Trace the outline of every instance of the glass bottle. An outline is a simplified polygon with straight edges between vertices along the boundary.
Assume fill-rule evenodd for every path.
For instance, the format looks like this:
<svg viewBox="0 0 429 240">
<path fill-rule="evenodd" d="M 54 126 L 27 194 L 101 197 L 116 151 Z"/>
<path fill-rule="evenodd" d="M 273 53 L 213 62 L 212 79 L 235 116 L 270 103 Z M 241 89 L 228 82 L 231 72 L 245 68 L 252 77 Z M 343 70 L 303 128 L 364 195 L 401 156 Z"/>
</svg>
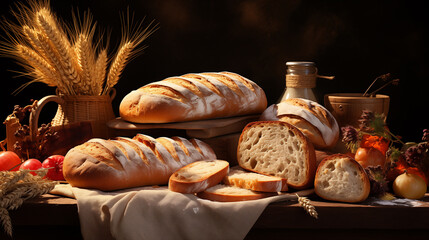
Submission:
<svg viewBox="0 0 429 240">
<path fill-rule="evenodd" d="M 298 61 L 294 61 L 292 62 L 286 62 L 287 69 L 286 78 L 286 87 L 284 92 L 282 96 L 279 100 L 279 102 L 286 99 L 293 98 L 303 98 L 318 102 L 312 90 L 316 87 L 316 78 L 318 77 L 317 73 L 318 71 L 316 67 L 314 62 Z"/>
</svg>

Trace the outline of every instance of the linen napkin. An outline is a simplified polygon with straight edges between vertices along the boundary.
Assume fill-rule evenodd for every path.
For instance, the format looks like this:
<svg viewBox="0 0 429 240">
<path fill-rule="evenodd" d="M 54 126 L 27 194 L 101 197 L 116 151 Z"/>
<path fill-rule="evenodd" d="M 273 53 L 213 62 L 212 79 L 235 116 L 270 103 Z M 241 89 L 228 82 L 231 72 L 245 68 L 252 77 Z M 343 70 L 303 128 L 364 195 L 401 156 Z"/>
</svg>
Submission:
<svg viewBox="0 0 429 240">
<path fill-rule="evenodd" d="M 140 239 L 232 239 L 243 239 L 252 227 L 267 205 L 277 201 L 296 200 L 295 193 L 287 193 L 258 200 L 235 202 L 216 202 L 199 198 L 192 194 L 184 194 L 173 192 L 164 187 L 141 187 L 118 191 L 109 192 L 71 187 L 67 185 L 53 193 L 68 195 L 77 199 L 82 234 L 85 239 Z M 313 189 L 296 192 L 301 196 L 306 196 L 312 193 Z"/>
</svg>

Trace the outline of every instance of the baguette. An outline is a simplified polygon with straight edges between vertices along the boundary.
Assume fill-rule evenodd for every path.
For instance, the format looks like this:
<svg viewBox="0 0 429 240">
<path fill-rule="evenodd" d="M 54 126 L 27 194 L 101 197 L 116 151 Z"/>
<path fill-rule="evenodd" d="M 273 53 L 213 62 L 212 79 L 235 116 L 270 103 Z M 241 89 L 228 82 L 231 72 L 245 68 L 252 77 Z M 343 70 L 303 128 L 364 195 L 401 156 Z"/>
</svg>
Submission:
<svg viewBox="0 0 429 240">
<path fill-rule="evenodd" d="M 237 74 L 229 72 L 222 72 L 218 73 L 210 73 L 188 74 L 177 77 L 172 77 L 156 82 L 151 83 L 131 92 L 124 97 L 120 104 L 119 112 L 122 119 L 130 122 L 141 123 L 159 123 L 178 122 L 236 116 L 261 113 L 267 108 L 267 100 L 264 91 L 254 82 Z"/>
<path fill-rule="evenodd" d="M 206 160 L 204 161 L 200 161 L 194 162 L 185 166 L 181 168 L 171 175 L 169 179 L 169 183 L 168 188 L 172 191 L 183 193 L 197 193 L 203 191 L 208 188 L 216 185 L 222 181 L 222 180 L 227 174 L 229 170 L 229 162 L 222 160 Z"/>
<path fill-rule="evenodd" d="M 288 186 L 295 189 L 304 189 L 312 186 L 316 167 L 315 151 L 311 142 L 305 137 L 301 131 L 292 125 L 285 122 L 277 121 L 261 121 L 248 124 L 243 130 L 239 140 L 237 152 L 237 160 L 240 166 L 247 170 L 287 179 Z"/>
<path fill-rule="evenodd" d="M 233 186 L 228 186 L 220 184 L 209 188 L 204 191 L 197 194 L 198 197 L 209 200 L 223 202 L 232 202 L 241 201 L 254 200 L 277 195 L 274 193 L 269 193 L 257 192 L 250 190 Z"/>
<path fill-rule="evenodd" d="M 112 140 L 107 140 L 95 138 L 73 148 L 66 154 L 63 165 L 63 171 L 65 179 L 74 187 L 89 188 L 109 191 L 127 188 L 149 185 L 162 185 L 167 184 L 170 175 L 178 169 L 188 164 L 199 160 L 210 159 L 216 159 L 216 155 L 210 146 L 199 140 L 195 139 L 188 140 L 180 137 L 169 138 L 163 137 L 156 139 L 146 135 L 139 134 L 132 138 L 119 137 Z"/>
<path fill-rule="evenodd" d="M 315 179 L 315 193 L 322 198 L 327 200 L 345 202 L 351 203 L 364 201 L 369 196 L 370 190 L 370 184 L 369 179 L 365 171 L 359 163 L 349 156 L 342 154 L 334 154 L 324 159 L 318 166 Z"/>
<path fill-rule="evenodd" d="M 237 166 L 232 168 L 228 174 L 224 177 L 223 182 L 226 185 L 234 186 L 251 190 L 255 191 L 266 192 L 273 192 L 288 191 L 287 180 L 277 177 L 265 175 L 253 172 L 249 172 L 242 169 Z"/>
</svg>

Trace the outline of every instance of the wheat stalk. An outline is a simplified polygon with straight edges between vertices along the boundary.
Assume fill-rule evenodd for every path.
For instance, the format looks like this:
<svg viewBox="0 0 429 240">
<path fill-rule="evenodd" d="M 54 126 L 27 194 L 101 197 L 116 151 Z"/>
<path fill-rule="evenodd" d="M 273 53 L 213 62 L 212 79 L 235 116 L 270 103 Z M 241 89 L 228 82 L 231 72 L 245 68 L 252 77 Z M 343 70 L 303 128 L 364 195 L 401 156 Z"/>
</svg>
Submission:
<svg viewBox="0 0 429 240">
<path fill-rule="evenodd" d="M 90 94 L 91 88 L 94 88 L 92 70 L 94 66 L 94 62 L 92 54 L 91 56 L 92 50 L 90 44 L 86 35 L 81 34 L 79 37 L 75 47 L 77 55 L 78 62 L 81 69 L 82 75 L 82 82 L 80 86 L 82 89 L 82 94 Z"/>
<path fill-rule="evenodd" d="M 131 42 L 125 42 L 120 48 L 110 67 L 107 77 L 106 85 L 104 90 L 103 93 L 106 94 L 112 87 L 116 85 L 125 66 L 131 55 L 133 48 L 134 48 Z"/>
<path fill-rule="evenodd" d="M 304 197 L 300 197 L 297 193 L 296 196 L 298 197 L 298 201 L 300 204 L 306 211 L 309 215 L 317 219 L 318 218 L 318 214 L 315 208 L 311 203 L 311 202 L 308 198 Z"/>
<path fill-rule="evenodd" d="M 101 37 L 94 46 L 93 40 L 96 24 L 92 22 L 92 17 L 88 12 L 81 21 L 73 14 L 75 31 L 70 31 L 66 24 L 60 21 L 49 8 L 49 0 L 36 1 L 30 0 L 28 7 L 23 4 L 17 4 L 18 11 L 12 13 L 18 21 L 18 25 L 7 21 L 6 26 L 16 35 L 6 32 L 11 41 L 7 47 L 0 47 L 0 51 L 17 59 L 26 71 L 22 75 L 30 77 L 34 79 L 18 88 L 22 89 L 33 82 L 42 82 L 50 86 L 57 87 L 60 92 L 67 95 L 98 95 L 107 94 L 118 82 L 126 64 L 145 47 L 136 48 L 157 29 L 150 23 L 146 28 L 142 27 L 143 20 L 139 25 L 133 25 L 128 12 L 126 22 L 125 17 L 121 18 L 123 37 L 114 58 L 110 60 L 106 47 L 101 46 Z"/>
<path fill-rule="evenodd" d="M 12 224 L 11 219 L 9 215 L 8 210 L 5 208 L 0 208 L 0 221 L 7 235 L 11 237 L 13 232 Z"/>
<path fill-rule="evenodd" d="M 106 49 L 103 49 L 98 56 L 98 57 L 95 63 L 95 75 L 94 73 L 97 82 L 98 82 L 97 86 L 95 90 L 95 94 L 97 95 L 101 95 L 103 90 L 103 86 L 106 75 L 107 66 L 108 62 L 107 51 Z"/>
<path fill-rule="evenodd" d="M 59 60 L 60 65 L 64 71 L 66 79 L 63 79 L 72 83 L 80 83 L 80 77 L 75 68 L 73 63 L 75 59 L 72 58 L 70 43 L 58 27 L 54 21 L 53 21 L 49 11 L 40 11 L 37 15 L 37 22 L 40 28 L 48 38 L 48 39 L 52 44 L 48 45 L 52 47 L 54 52 L 57 51 L 59 55 Z"/>
<path fill-rule="evenodd" d="M 47 172 L 44 168 L 44 170 L 37 170 L 37 175 L 33 176 L 30 172 L 30 170 L 20 170 L 15 172 L 3 171 L 0 172 L 0 221 L 4 228 L 6 233 L 10 236 L 12 236 L 12 225 L 8 210 L 14 210 L 18 208 L 23 204 L 25 200 L 36 197 L 40 195 L 45 194 L 51 191 L 58 182 L 42 179 Z"/>
<path fill-rule="evenodd" d="M 39 72 L 41 76 L 39 80 L 40 81 L 45 83 L 49 86 L 54 86 L 58 85 L 56 79 L 60 78 L 54 68 L 34 51 L 31 49 L 22 45 L 17 45 L 17 49 L 22 57 L 28 62 L 30 66 Z"/>
</svg>

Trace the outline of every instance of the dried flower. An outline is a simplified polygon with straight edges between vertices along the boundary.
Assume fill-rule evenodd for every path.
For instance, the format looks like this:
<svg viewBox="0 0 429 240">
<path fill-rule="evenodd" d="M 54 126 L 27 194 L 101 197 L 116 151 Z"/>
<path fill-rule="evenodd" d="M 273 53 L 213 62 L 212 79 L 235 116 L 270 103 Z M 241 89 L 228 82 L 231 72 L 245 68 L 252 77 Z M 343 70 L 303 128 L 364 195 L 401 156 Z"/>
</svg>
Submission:
<svg viewBox="0 0 429 240">
<path fill-rule="evenodd" d="M 423 133 L 422 141 L 429 142 L 429 129 L 425 129 L 424 128 Z"/>
<path fill-rule="evenodd" d="M 375 118 L 375 113 L 369 110 L 363 110 L 362 113 L 361 117 L 358 119 L 359 125 L 360 130 L 367 132 L 372 132 L 373 130 L 371 127 L 371 123 Z"/>
</svg>

